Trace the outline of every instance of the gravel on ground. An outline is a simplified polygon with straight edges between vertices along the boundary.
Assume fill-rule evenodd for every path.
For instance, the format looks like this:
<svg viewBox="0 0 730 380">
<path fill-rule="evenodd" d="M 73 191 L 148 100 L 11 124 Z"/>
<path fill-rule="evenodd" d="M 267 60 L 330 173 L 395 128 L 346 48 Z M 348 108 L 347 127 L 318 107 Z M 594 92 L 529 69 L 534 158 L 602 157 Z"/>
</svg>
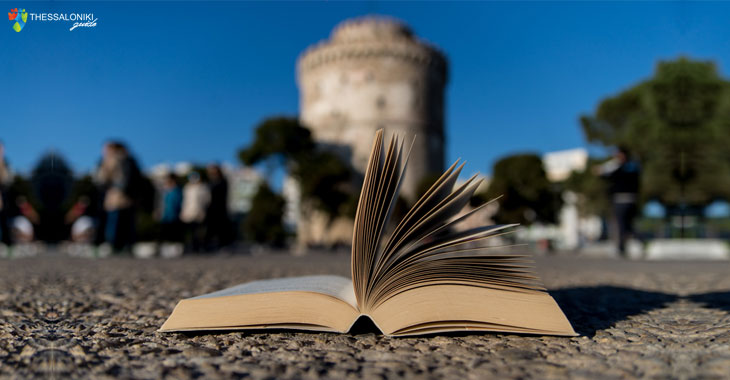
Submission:
<svg viewBox="0 0 730 380">
<path fill-rule="evenodd" d="M 544 282 L 581 336 L 574 338 L 504 334 L 451 334 L 410 338 L 390 338 L 371 332 L 358 335 L 277 331 L 269 333 L 233 332 L 194 334 L 156 332 L 179 300 L 256 279 L 315 274 L 349 275 L 349 255 L 317 254 L 298 257 L 280 254 L 183 257 L 177 260 L 114 258 L 93 260 L 46 255 L 42 257 L 0 261 L 0 378 L 255 378 L 309 379 L 402 378 L 451 378 L 455 379 L 514 378 L 550 379 L 555 378 L 617 379 L 632 378 L 722 379 L 730 376 L 730 265 L 725 262 L 640 262 L 560 256 L 538 258 L 536 264 Z"/>
</svg>

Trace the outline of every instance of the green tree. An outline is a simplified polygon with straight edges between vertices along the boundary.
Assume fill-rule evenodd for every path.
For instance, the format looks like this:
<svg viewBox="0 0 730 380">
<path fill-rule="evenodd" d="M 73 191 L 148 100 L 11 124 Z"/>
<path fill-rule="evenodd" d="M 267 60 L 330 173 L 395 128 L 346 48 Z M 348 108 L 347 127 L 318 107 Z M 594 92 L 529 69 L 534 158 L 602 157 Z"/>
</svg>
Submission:
<svg viewBox="0 0 730 380">
<path fill-rule="evenodd" d="M 258 190 L 252 201 L 252 206 L 243 224 L 244 235 L 246 239 L 279 247 L 284 245 L 286 237 L 286 232 L 283 225 L 283 219 L 285 207 L 285 202 L 284 198 L 277 194 L 264 182 L 260 185 Z"/>
<path fill-rule="evenodd" d="M 653 77 L 617 95 L 602 101 L 593 115 L 583 115 L 580 120 L 588 141 L 610 146 L 620 146 L 627 149 L 642 162 L 642 198 L 647 199 L 657 199 L 668 205 L 683 203 L 702 206 L 717 198 L 730 199 L 730 150 L 726 149 L 730 141 L 730 83 L 719 76 L 714 63 L 694 61 L 684 58 L 673 61 L 660 62 Z"/>
<path fill-rule="evenodd" d="M 278 165 L 289 166 L 296 161 L 299 156 L 312 152 L 315 147 L 310 131 L 301 125 L 296 118 L 282 117 L 274 117 L 265 120 L 257 126 L 253 142 L 247 147 L 239 151 L 239 158 L 245 165 L 254 165 L 266 160 L 270 168 Z"/>
<path fill-rule="evenodd" d="M 590 157 L 584 171 L 573 171 L 570 176 L 566 179 L 562 185 L 565 189 L 578 194 L 578 206 L 579 212 L 583 215 L 608 215 L 610 208 L 609 198 L 606 196 L 607 192 L 607 187 L 605 181 L 591 171 L 595 166 L 604 162 L 606 160 L 600 160 Z"/>
<path fill-rule="evenodd" d="M 351 170 L 345 163 L 332 153 L 313 150 L 308 152 L 304 152 L 296 157 L 296 161 L 292 168 L 292 175 L 299 181 L 301 193 L 306 200 L 314 203 L 315 207 L 325 212 L 331 217 L 350 213 L 346 209 L 349 199 L 353 198 L 350 184 Z"/>
<path fill-rule="evenodd" d="M 557 213 L 560 207 L 560 199 L 557 192 L 547 178 L 540 157 L 534 154 L 519 154 L 502 158 L 494 165 L 493 176 L 486 194 L 487 200 L 502 196 L 499 200 L 499 209 L 494 219 L 498 223 L 514 223 L 529 224 L 536 221 L 545 222 L 555 222 L 557 218 Z"/>
<path fill-rule="evenodd" d="M 250 145 L 239 152 L 239 158 L 245 165 L 254 165 L 262 162 L 266 162 L 271 172 L 275 166 L 284 167 L 300 184 L 303 201 L 310 203 L 318 209 L 324 211 L 331 217 L 351 213 L 352 198 L 356 197 L 350 180 L 352 175 L 350 167 L 337 156 L 332 153 L 318 149 L 312 138 L 309 130 L 301 125 L 296 118 L 275 117 L 266 120 L 257 126 L 254 140 Z"/>
</svg>

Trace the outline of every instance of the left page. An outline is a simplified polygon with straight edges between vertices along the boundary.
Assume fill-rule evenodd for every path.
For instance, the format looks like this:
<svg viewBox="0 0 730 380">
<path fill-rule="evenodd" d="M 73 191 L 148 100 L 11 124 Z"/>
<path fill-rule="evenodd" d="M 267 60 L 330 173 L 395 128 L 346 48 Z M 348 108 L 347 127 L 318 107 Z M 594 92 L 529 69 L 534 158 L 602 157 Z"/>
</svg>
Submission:
<svg viewBox="0 0 730 380">
<path fill-rule="evenodd" d="M 357 304 L 354 295 L 352 280 L 341 276 L 329 275 L 316 275 L 312 276 L 293 277 L 263 280 L 255 281 L 238 285 L 218 291 L 191 298 L 189 299 L 200 299 L 247 294 L 266 293 L 292 291 L 298 291 L 320 293 L 330 295 L 350 304 L 357 309 Z"/>
<path fill-rule="evenodd" d="M 356 304 L 352 280 L 338 276 L 307 276 L 301 277 L 256 281 L 180 301 L 160 331 L 175 331 L 235 329 L 288 328 L 323 331 L 345 331 L 359 315 Z"/>
</svg>

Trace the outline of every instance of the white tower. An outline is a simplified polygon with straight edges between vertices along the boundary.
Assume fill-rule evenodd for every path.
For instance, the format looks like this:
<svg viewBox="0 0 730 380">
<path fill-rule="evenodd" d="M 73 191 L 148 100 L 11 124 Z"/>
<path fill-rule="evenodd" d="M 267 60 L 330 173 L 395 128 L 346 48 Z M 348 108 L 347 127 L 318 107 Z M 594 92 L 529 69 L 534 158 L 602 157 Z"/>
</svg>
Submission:
<svg viewBox="0 0 730 380">
<path fill-rule="evenodd" d="M 447 82 L 447 61 L 444 55 L 434 47 L 417 39 L 406 25 L 390 18 L 367 17 L 344 21 L 333 30 L 330 40 L 319 43 L 306 50 L 298 60 L 297 75 L 300 92 L 300 117 L 302 124 L 312 129 L 314 139 L 322 145 L 337 152 L 363 175 L 374 134 L 378 128 L 385 128 L 388 133 L 397 133 L 405 137 L 409 145 L 413 135 L 417 136 L 410 158 L 402 193 L 413 200 L 418 183 L 428 174 L 441 174 L 444 163 L 444 89 Z"/>
</svg>

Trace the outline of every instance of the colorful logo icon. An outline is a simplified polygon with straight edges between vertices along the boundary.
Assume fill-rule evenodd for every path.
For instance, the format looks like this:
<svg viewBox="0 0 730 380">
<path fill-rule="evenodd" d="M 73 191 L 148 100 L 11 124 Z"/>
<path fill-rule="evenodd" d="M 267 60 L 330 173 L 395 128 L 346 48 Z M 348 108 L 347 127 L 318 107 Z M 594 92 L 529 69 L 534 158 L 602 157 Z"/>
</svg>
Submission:
<svg viewBox="0 0 730 380">
<path fill-rule="evenodd" d="M 10 21 L 16 21 L 11 28 L 17 32 L 20 32 L 24 27 L 26 23 L 28 15 L 25 9 L 18 11 L 18 8 L 16 8 L 7 13 Z"/>
</svg>

